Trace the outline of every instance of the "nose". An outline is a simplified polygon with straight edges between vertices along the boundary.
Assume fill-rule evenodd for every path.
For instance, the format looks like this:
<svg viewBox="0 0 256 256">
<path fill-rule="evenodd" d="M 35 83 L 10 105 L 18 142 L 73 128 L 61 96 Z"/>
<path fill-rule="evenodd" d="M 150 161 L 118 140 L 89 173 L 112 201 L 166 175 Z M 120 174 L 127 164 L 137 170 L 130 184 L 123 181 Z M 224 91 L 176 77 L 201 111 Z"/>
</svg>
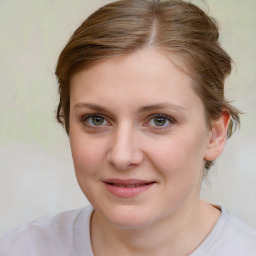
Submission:
<svg viewBox="0 0 256 256">
<path fill-rule="evenodd" d="M 140 144 L 136 131 L 130 129 L 124 128 L 125 129 L 120 129 L 116 131 L 112 138 L 112 142 L 110 146 L 110 149 L 108 153 L 108 161 L 118 170 L 122 170 L 122 171 L 130 169 L 137 166 L 141 164 L 144 158 L 143 153 L 140 147 Z"/>
</svg>

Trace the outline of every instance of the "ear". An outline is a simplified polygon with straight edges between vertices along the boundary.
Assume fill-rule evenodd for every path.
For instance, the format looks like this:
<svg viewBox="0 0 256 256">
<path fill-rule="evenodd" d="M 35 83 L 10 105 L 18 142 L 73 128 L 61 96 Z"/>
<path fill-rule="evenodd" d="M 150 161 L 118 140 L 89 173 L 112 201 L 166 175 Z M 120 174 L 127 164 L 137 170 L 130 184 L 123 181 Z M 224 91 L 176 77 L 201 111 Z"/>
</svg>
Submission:
<svg viewBox="0 0 256 256">
<path fill-rule="evenodd" d="M 209 140 L 205 154 L 204 159 L 210 161 L 212 161 L 216 159 L 222 152 L 224 148 L 227 137 L 227 131 L 229 126 L 230 120 L 230 115 L 227 111 L 223 111 L 221 115 L 218 119 L 213 121 L 212 124 L 209 136 Z"/>
</svg>

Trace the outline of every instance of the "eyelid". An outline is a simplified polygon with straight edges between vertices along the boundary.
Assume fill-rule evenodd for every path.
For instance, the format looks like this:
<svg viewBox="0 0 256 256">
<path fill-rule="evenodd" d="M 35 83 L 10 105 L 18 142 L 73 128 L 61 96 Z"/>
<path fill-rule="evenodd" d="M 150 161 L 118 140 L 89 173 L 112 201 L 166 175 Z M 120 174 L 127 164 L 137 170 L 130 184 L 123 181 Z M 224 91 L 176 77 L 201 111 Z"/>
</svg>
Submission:
<svg viewBox="0 0 256 256">
<path fill-rule="evenodd" d="M 83 116 L 80 118 L 81 122 L 83 122 L 87 119 L 91 117 L 101 117 L 105 119 L 107 119 L 101 114 L 94 113 L 92 114 L 81 115 Z"/>
<path fill-rule="evenodd" d="M 85 125 L 89 127 L 98 128 L 105 126 L 106 126 L 106 124 L 101 126 L 92 126 L 87 123 L 86 122 L 87 119 L 91 117 L 100 117 L 104 119 L 108 124 L 107 125 L 111 124 L 111 123 L 107 117 L 105 115 L 96 113 L 90 113 L 92 114 L 87 114 L 83 115 L 80 119 L 80 123 L 81 122 Z M 164 118 L 170 122 L 172 124 L 176 123 L 176 119 L 168 115 L 159 113 L 155 113 L 148 116 L 145 124 L 143 125 L 146 126 L 150 126 L 149 123 L 153 118 L 160 117 Z M 158 129 L 161 129 L 161 126 L 159 126 Z M 163 126 L 162 128 L 164 128 Z"/>
<path fill-rule="evenodd" d="M 171 125 L 177 122 L 176 121 L 173 117 L 172 117 L 168 115 L 165 114 L 155 113 L 156 114 L 152 114 L 149 116 L 145 125 L 148 126 L 150 126 L 149 123 L 153 118 L 160 117 L 164 118 L 170 122 L 171 124 Z M 165 126 L 161 126 L 157 127 L 157 129 L 163 129 L 168 127 Z M 153 128 L 155 128 L 154 126 Z"/>
<path fill-rule="evenodd" d="M 151 114 L 148 118 L 148 121 L 152 119 L 153 118 L 157 117 L 161 117 L 165 118 L 170 121 L 174 123 L 175 122 L 177 121 L 172 117 L 168 115 L 164 114 L 156 113 L 155 114 Z"/>
<path fill-rule="evenodd" d="M 104 126 L 106 126 L 106 123 L 105 125 L 101 125 L 97 126 L 98 125 L 93 126 L 87 123 L 86 120 L 90 119 L 88 118 L 96 117 L 100 117 L 104 119 L 108 124 L 107 125 L 110 123 L 108 119 L 108 117 L 107 119 L 104 115 L 96 113 L 91 113 L 93 114 L 88 114 L 84 115 L 80 118 L 80 122 L 82 122 L 85 126 L 93 128 L 100 128 Z"/>
</svg>

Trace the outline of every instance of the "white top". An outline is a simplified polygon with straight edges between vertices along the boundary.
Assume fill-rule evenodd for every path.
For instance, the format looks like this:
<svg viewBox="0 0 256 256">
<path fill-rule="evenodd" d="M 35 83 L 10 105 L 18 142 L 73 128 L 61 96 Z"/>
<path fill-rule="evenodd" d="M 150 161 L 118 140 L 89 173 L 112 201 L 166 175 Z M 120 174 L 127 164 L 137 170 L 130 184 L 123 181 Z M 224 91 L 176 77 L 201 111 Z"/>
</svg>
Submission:
<svg viewBox="0 0 256 256">
<path fill-rule="evenodd" d="M 90 238 L 90 218 L 93 211 L 92 205 L 85 208 L 60 213 L 52 218 L 40 218 L 18 229 L 8 232 L 0 241 L 0 256 L 93 256 Z M 206 239 L 190 256 L 256 256 L 256 231 L 236 217 L 228 213 L 225 208 L 221 207 L 222 213 L 213 229 Z"/>
</svg>

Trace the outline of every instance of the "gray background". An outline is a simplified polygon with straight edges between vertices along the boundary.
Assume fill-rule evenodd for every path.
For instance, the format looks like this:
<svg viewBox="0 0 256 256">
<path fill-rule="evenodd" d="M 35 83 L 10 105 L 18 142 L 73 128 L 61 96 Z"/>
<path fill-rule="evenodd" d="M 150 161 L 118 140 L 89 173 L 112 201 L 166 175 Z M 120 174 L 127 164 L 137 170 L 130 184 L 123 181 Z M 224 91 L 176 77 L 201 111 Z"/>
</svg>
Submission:
<svg viewBox="0 0 256 256">
<path fill-rule="evenodd" d="M 60 211 L 84 206 L 88 203 L 78 186 L 74 174 L 68 139 L 63 129 L 55 122 L 54 115 L 57 103 L 57 86 L 54 71 L 58 55 L 74 30 L 89 14 L 108 1 L 74 0 L 48 0 L 44 1 L 24 0 L 0 0 L 0 29 L 1 33 L 0 50 L 0 173 L 0 235 L 6 230 L 23 224 L 41 215 L 51 215 Z M 192 1 L 201 6 L 217 19 L 220 25 L 221 41 L 224 47 L 236 62 L 231 76 L 227 81 L 226 92 L 229 98 L 235 101 L 234 105 L 238 107 L 245 113 L 242 117 L 242 129 L 228 141 L 224 152 L 210 172 L 208 184 L 204 184 L 202 191 L 202 197 L 216 204 L 223 204 L 232 212 L 239 216 L 256 228 L 256 91 L 256 49 L 255 45 L 256 37 L 256 1 L 252 0 L 213 0 L 208 2 L 208 7 L 201 1 Z"/>
</svg>

